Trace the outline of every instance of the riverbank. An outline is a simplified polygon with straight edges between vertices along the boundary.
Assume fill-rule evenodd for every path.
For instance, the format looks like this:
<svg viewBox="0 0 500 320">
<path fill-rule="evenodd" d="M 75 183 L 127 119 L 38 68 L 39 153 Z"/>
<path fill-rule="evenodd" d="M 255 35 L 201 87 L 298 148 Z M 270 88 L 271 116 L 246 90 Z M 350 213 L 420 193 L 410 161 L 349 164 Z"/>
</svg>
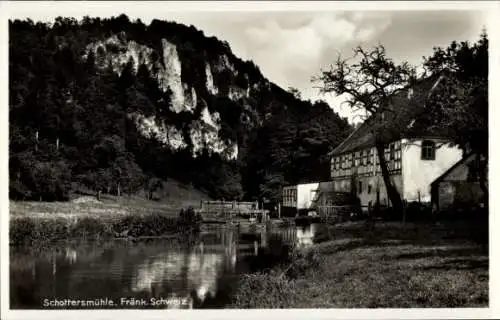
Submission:
<svg viewBox="0 0 500 320">
<path fill-rule="evenodd" d="M 189 203 L 158 204 L 151 201 L 138 201 L 133 199 L 105 202 L 89 199 L 72 202 L 24 202 L 10 201 L 10 221 L 9 225 L 10 233 L 10 244 L 15 245 L 74 238 L 87 239 L 85 238 L 99 239 L 129 237 L 158 237 L 183 232 L 197 226 L 189 221 L 179 219 L 179 212 L 183 205 L 188 205 Z"/>
<path fill-rule="evenodd" d="M 328 240 L 295 253 L 291 262 L 264 273 L 256 273 L 243 276 L 234 295 L 231 307 L 238 308 L 399 308 L 422 307 L 488 307 L 488 247 L 483 234 L 488 233 L 484 225 L 475 225 L 469 221 L 449 221 L 432 224 L 409 224 L 377 222 L 374 229 L 367 229 L 363 222 L 347 223 L 331 226 L 328 230 Z"/>
<path fill-rule="evenodd" d="M 167 216 L 178 216 L 180 209 L 191 206 L 195 208 L 199 207 L 200 201 L 194 200 L 160 202 L 148 200 L 137 197 L 123 197 L 119 198 L 106 195 L 100 202 L 94 197 L 87 196 L 77 198 L 72 201 L 62 202 L 15 201 L 9 201 L 9 212 L 11 217 L 32 216 L 40 217 L 51 216 L 64 216 L 73 215 L 80 216 L 85 215 L 114 216 L 118 216 L 130 214 L 143 214 L 156 213 Z"/>
</svg>

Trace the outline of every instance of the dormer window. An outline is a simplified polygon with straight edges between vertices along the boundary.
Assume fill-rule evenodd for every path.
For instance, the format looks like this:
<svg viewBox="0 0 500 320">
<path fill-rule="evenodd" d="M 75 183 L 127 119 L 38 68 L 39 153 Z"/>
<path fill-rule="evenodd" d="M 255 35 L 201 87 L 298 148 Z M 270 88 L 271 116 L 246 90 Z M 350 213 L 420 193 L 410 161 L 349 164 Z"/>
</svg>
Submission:
<svg viewBox="0 0 500 320">
<path fill-rule="evenodd" d="M 428 140 L 424 140 L 422 143 L 421 159 L 424 160 L 435 160 L 436 145 L 435 142 Z"/>
</svg>

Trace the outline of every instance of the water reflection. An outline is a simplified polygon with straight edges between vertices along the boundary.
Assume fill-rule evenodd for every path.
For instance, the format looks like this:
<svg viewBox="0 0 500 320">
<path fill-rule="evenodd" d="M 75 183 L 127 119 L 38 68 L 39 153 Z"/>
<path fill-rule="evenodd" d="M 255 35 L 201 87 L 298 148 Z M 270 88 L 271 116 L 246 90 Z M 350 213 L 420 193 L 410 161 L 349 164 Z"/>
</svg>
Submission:
<svg viewBox="0 0 500 320">
<path fill-rule="evenodd" d="M 314 238 L 317 232 L 317 224 L 312 224 L 308 226 L 298 226 L 296 230 L 296 244 L 298 248 L 303 248 L 311 246 L 314 242 Z"/>
<path fill-rule="evenodd" d="M 318 226 L 312 225 L 308 227 L 273 229 L 262 228 L 256 229 L 223 229 L 202 234 L 196 241 L 187 244 L 182 241 L 168 240 L 140 241 L 112 241 L 104 243 L 83 242 L 78 244 L 58 244 L 48 249 L 35 251 L 28 248 L 12 248 L 11 253 L 10 283 L 12 308 L 41 308 L 42 299 L 71 297 L 81 299 L 108 298 L 119 302 L 122 297 L 153 298 L 181 297 L 186 302 L 182 305 L 171 305 L 162 307 L 174 308 L 221 307 L 228 301 L 231 291 L 237 283 L 238 274 L 255 271 L 271 267 L 285 256 L 291 246 L 306 247 L 313 243 Z"/>
<path fill-rule="evenodd" d="M 69 264 L 75 264 L 77 261 L 77 251 L 71 248 L 67 247 L 65 253 L 65 257 Z"/>
<path fill-rule="evenodd" d="M 237 259 L 237 249 L 234 233 L 224 233 L 221 243 L 206 243 L 202 240 L 196 245 L 185 249 L 181 251 L 171 251 L 162 253 L 149 257 L 141 264 L 137 268 L 134 273 L 132 280 L 132 292 L 146 292 L 155 295 L 160 295 L 168 293 L 164 291 L 166 288 L 164 283 L 171 282 L 173 287 L 176 281 L 180 287 L 174 289 L 177 295 L 182 295 L 188 298 L 192 298 L 190 293 L 195 293 L 196 297 L 199 302 L 203 302 L 207 297 L 215 297 L 217 292 L 217 280 L 224 273 L 234 272 Z"/>
</svg>

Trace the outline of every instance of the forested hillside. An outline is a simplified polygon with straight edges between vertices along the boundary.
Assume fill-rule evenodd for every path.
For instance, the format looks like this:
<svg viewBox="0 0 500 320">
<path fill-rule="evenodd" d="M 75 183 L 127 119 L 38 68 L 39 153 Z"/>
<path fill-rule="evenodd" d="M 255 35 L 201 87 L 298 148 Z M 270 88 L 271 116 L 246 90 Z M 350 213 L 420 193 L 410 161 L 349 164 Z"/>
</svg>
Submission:
<svg viewBox="0 0 500 320">
<path fill-rule="evenodd" d="M 80 21 L 60 17 L 50 24 L 16 20 L 9 23 L 9 134 L 10 198 L 17 199 L 65 200 L 73 192 L 81 189 L 121 195 L 154 190 L 169 179 L 175 179 L 201 190 L 218 199 L 276 199 L 282 185 L 314 180 L 327 180 L 329 176 L 329 160 L 325 155 L 350 133 L 352 127 L 325 103 L 304 101 L 297 96 L 268 81 L 253 62 L 240 60 L 232 53 L 228 43 L 205 35 L 195 28 L 175 23 L 155 20 L 148 26 L 139 20 L 133 22 L 123 15 L 112 19 L 86 18 Z"/>
</svg>

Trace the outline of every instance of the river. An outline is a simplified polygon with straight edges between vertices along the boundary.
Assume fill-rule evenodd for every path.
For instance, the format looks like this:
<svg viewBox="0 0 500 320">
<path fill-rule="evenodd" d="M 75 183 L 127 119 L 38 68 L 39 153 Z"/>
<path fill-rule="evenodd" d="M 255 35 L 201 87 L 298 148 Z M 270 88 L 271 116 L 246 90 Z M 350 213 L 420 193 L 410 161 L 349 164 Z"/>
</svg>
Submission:
<svg viewBox="0 0 500 320">
<path fill-rule="evenodd" d="M 68 241 L 55 243 L 47 248 L 34 250 L 28 247 L 11 247 L 10 258 L 10 305 L 12 309 L 83 308 L 131 308 L 223 308 L 231 302 L 231 294 L 238 284 L 240 275 L 270 268 L 284 260 L 291 245 L 302 247 L 312 245 L 322 225 L 313 224 L 300 227 L 242 228 L 213 227 L 191 239 L 158 239 L 140 240 L 136 239 L 104 241 Z"/>
</svg>

